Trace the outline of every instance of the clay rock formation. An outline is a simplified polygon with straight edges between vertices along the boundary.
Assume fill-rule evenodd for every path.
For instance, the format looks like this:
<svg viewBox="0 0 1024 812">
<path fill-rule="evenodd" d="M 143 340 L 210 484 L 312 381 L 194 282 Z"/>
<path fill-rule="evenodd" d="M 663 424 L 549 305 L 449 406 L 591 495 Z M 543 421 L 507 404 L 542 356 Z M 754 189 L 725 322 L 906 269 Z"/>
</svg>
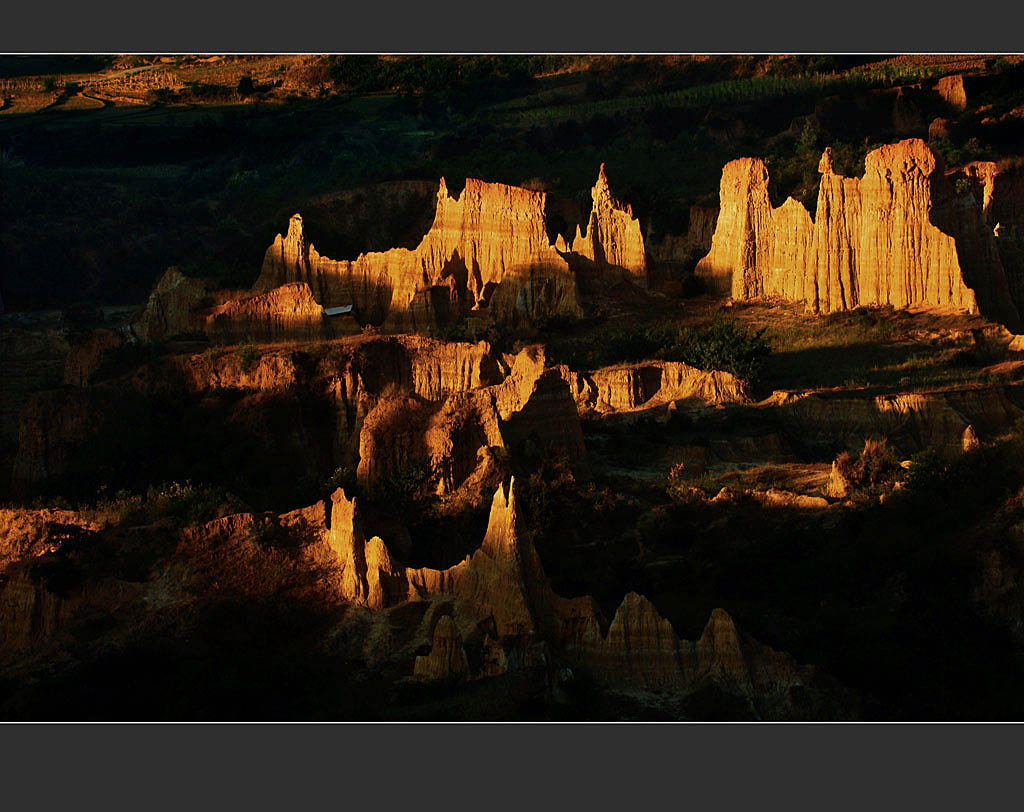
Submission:
<svg viewBox="0 0 1024 812">
<path fill-rule="evenodd" d="M 981 203 L 982 214 L 986 230 L 994 236 L 995 244 L 1008 281 L 1011 296 L 1019 312 L 1024 308 L 1024 168 L 1019 160 L 977 161 L 951 171 L 949 179 L 959 187 L 967 180 L 972 196 Z"/>
<path fill-rule="evenodd" d="M 0 437 L 0 460 L 15 452 L 17 447 L 21 412 L 34 393 L 40 390 L 58 387 L 64 380 L 66 361 L 70 348 L 58 321 L 28 327 L 0 326 Z"/>
<path fill-rule="evenodd" d="M 687 236 L 688 241 L 693 245 L 701 247 L 709 251 L 719 214 L 719 207 L 695 204 L 690 207 L 689 214 L 689 222 Z"/>
<path fill-rule="evenodd" d="M 937 138 L 946 137 L 950 136 L 949 122 L 946 118 L 937 117 L 930 122 L 928 130 L 928 137 L 929 141 L 933 140 Z"/>
<path fill-rule="evenodd" d="M 564 599 L 553 592 L 532 541 L 520 522 L 514 481 L 495 490 L 484 540 L 474 554 L 448 569 L 408 569 L 394 559 L 379 536 L 367 537 L 357 502 L 339 489 L 331 496 L 328 514 L 322 502 L 277 516 L 240 513 L 172 531 L 166 559 L 144 582 L 126 582 L 94 570 L 66 589 L 33 574 L 34 561 L 50 560 L 61 550 L 60 528 L 102 533 L 108 530 L 66 511 L 0 511 L 0 544 L 6 557 L 0 568 L 0 653 L 6 663 L 72 636 L 77 625 L 113 613 L 131 626 L 165 611 L 182 612 L 202 595 L 251 599 L 270 594 L 303 594 L 321 604 L 346 606 L 342 639 L 380 664 L 389 663 L 417 680 L 473 679 L 526 670 L 552 684 L 577 669 L 585 669 L 597 683 L 612 690 L 684 697 L 706 686 L 715 686 L 746 701 L 754 718 L 801 718 L 830 712 L 815 684 L 817 672 L 740 634 L 727 614 L 716 609 L 697 643 L 682 640 L 644 597 L 628 594 L 608 625 L 590 597 Z M 423 619 L 410 644 L 400 644 L 393 632 L 402 622 L 392 611 Z M 284 543 L 262 541 L 262 530 L 272 527 Z M 411 604 L 427 604 L 421 611 L 409 612 Z M 153 527 L 116 532 L 154 532 Z"/>
<path fill-rule="evenodd" d="M 141 317 L 133 327 L 133 332 L 139 339 L 153 341 L 179 334 L 192 332 L 197 329 L 194 311 L 206 304 L 210 297 L 202 280 L 186 276 L 173 267 L 167 269 L 153 290 Z"/>
<path fill-rule="evenodd" d="M 714 370 L 700 370 L 681 362 L 651 361 L 638 364 L 628 364 L 602 368 L 588 373 L 577 373 L 564 366 L 557 367 L 569 385 L 581 414 L 593 411 L 601 414 L 642 410 L 680 401 L 695 401 L 702 405 L 750 402 L 748 385 L 731 373 Z"/>
<path fill-rule="evenodd" d="M 86 603 L 81 590 L 73 590 L 70 594 L 58 595 L 46 589 L 45 585 L 32 578 L 29 565 L 13 568 L 5 574 L 0 590 L 0 660 L 44 643 L 61 631 Z"/>
<path fill-rule="evenodd" d="M 52 551 L 60 543 L 54 539 L 70 529 L 94 532 L 100 528 L 100 524 L 75 511 L 56 509 L 40 509 L 6 508 L 0 510 L 0 573 L 12 562 L 25 558 L 36 558 Z"/>
<path fill-rule="evenodd" d="M 85 342 L 71 346 L 65 362 L 64 375 L 64 383 L 80 387 L 88 385 L 92 375 L 100 365 L 104 353 L 119 346 L 123 343 L 123 336 L 115 331 L 104 329 L 97 329 L 92 332 Z"/>
<path fill-rule="evenodd" d="M 418 246 L 363 253 L 353 260 L 335 260 L 321 255 L 305 236 L 302 215 L 293 215 L 286 234 L 277 236 L 267 251 L 255 289 L 267 291 L 288 283 L 307 282 L 317 302 L 326 307 L 352 305 L 355 318 L 361 323 L 382 324 L 395 331 L 422 331 L 474 311 L 486 310 L 493 320 L 505 323 L 531 320 L 552 315 L 581 316 L 575 269 L 569 265 L 587 259 L 601 270 L 618 269 L 639 285 L 646 285 L 647 264 L 642 231 L 630 208 L 613 198 L 602 166 L 592 193 L 593 204 L 585 234 L 579 230 L 570 248 L 560 236 L 553 245 L 549 240 L 545 192 L 469 178 L 460 194 L 452 196 L 443 178 L 439 183 L 434 221 Z"/>
<path fill-rule="evenodd" d="M 456 617 L 471 625 L 487 620 L 497 637 L 518 636 L 527 638 L 527 659 L 531 660 L 540 653 L 537 647 L 542 642 L 541 632 L 552 619 L 544 610 L 548 608 L 552 597 L 547 580 L 532 544 L 521 536 L 513 480 L 507 486 L 503 484 L 494 494 L 486 532 L 480 548 L 464 561 L 446 570 L 418 569 L 407 572 L 412 593 L 420 598 L 452 595 L 458 599 Z"/>
<path fill-rule="evenodd" d="M 133 327 L 134 335 L 142 340 L 154 341 L 180 334 L 202 333 L 219 342 L 230 343 L 249 337 L 263 341 L 292 340 L 324 340 L 334 337 L 359 333 L 360 327 L 350 313 L 329 316 L 315 299 L 307 283 L 303 282 L 282 285 L 271 290 L 254 293 L 223 291 L 210 294 L 201 280 L 185 277 L 174 269 L 169 269 L 159 282 L 138 322 Z"/>
<path fill-rule="evenodd" d="M 486 620 L 496 637 L 538 635 L 556 621 L 551 608 L 560 601 L 552 594 L 538 557 L 531 543 L 521 535 L 514 493 L 514 481 L 499 486 L 493 497 L 486 533 L 479 550 L 449 569 L 407 569 L 394 562 L 383 542 L 375 538 L 366 542 L 355 500 L 350 500 L 340 488 L 333 495 L 328 544 L 335 554 L 341 571 L 340 592 L 345 599 L 375 609 L 394 606 L 409 599 L 426 600 L 450 595 L 457 599 L 455 620 L 473 627 Z M 542 640 L 529 641 L 539 646 Z"/>
<path fill-rule="evenodd" d="M 832 312 L 864 305 L 921 306 L 982 312 L 1011 326 L 1020 321 L 993 246 L 981 243 L 982 256 L 969 256 L 970 248 L 958 252 L 958 236 L 943 231 L 933 223 L 934 186 L 943 182 L 935 157 L 921 139 L 911 139 L 879 148 L 867 155 L 863 179 L 847 178 L 833 173 L 830 150 L 826 150 L 819 165 L 821 175 L 815 219 L 792 197 L 775 209 L 769 199 L 767 167 L 758 159 L 743 158 L 730 162 L 723 170 L 720 191 L 721 210 L 709 254 L 697 265 L 697 273 L 705 277 L 713 290 L 730 293 L 734 299 L 776 298 L 803 302 L 811 312 Z M 958 219 L 973 231 L 977 218 L 946 216 L 954 227 Z M 965 234 L 962 239 L 978 252 L 978 243 L 972 234 Z"/>
<path fill-rule="evenodd" d="M 438 185 L 436 181 L 390 181 L 333 192 L 303 203 L 304 226 L 309 232 L 331 238 L 329 255 L 352 256 L 371 251 L 385 251 L 393 247 L 415 248 L 429 228 L 434 216 Z M 280 211 L 279 215 L 285 221 L 291 211 Z"/>
<path fill-rule="evenodd" d="M 548 367 L 542 347 L 530 346 L 522 349 L 516 356 L 507 377 L 491 391 L 495 408 L 502 422 L 502 430 L 509 444 L 532 439 L 542 446 L 553 445 L 563 450 L 571 463 L 585 459 L 586 452 L 577 410 L 569 386 L 558 369 Z"/>
<path fill-rule="evenodd" d="M 448 615 L 443 615 L 438 621 L 434 629 L 431 651 L 426 655 L 416 657 L 414 668 L 414 677 L 421 680 L 432 680 L 457 678 L 466 675 L 469 669 L 462 638 L 452 618 Z"/>
<path fill-rule="evenodd" d="M 427 332 L 476 311 L 499 323 L 533 322 L 548 316 L 581 317 L 577 273 L 596 271 L 595 280 L 626 277 L 639 286 L 647 286 L 647 259 L 640 225 L 629 207 L 613 198 L 602 166 L 592 193 L 593 204 L 585 234 L 578 230 L 571 249 L 560 235 L 554 245 L 550 242 L 546 193 L 468 178 L 462 193 L 451 195 L 443 178 L 438 185 L 433 223 L 416 247 L 364 252 L 353 260 L 335 260 L 320 254 L 306 236 L 302 215 L 291 216 L 286 234 L 278 234 L 267 251 L 253 292 L 208 291 L 205 283 L 169 268 L 157 285 L 134 331 L 140 339 L 153 340 L 199 330 L 226 342 L 251 334 L 268 340 L 325 338 L 354 333 L 368 323 L 393 332 Z M 344 315 L 329 311 L 350 306 Z"/>
<path fill-rule="evenodd" d="M 94 616 L 108 612 L 123 602 L 135 587 L 108 575 L 87 583 L 48 579 L 44 566 L 68 539 L 88 537 L 101 529 L 100 523 L 72 511 L 43 509 L 38 511 L 19 509 L 0 511 L 0 663 L 25 651 L 44 645 L 80 617 L 91 612 Z"/>
<path fill-rule="evenodd" d="M 962 437 L 962 449 L 966 452 L 973 451 L 981 447 L 981 443 L 972 425 L 968 425 L 964 430 Z"/>
<path fill-rule="evenodd" d="M 568 387 L 557 370 L 546 368 L 543 354 L 538 347 L 526 347 L 516 356 L 504 378 L 493 365 L 496 359 L 486 354 L 486 345 L 454 345 L 473 349 L 469 357 L 478 359 L 473 367 L 455 366 L 468 374 L 450 382 L 451 388 L 437 387 L 441 372 L 415 377 L 416 387 L 399 390 L 373 387 L 383 395 L 372 400 L 358 398 L 363 416 L 354 420 L 358 425 L 358 480 L 367 487 L 389 472 L 401 470 L 412 461 L 426 460 L 436 480 L 438 493 L 477 502 L 483 488 L 493 489 L 504 472 L 495 452 L 532 440 L 540 447 L 552 445 L 562 450 L 573 465 L 584 465 L 586 455 L 579 415 Z"/>
<path fill-rule="evenodd" d="M 284 352 L 262 352 L 251 365 L 246 364 L 237 352 L 226 352 L 192 355 L 173 355 L 161 360 L 159 364 L 145 365 L 135 372 L 131 381 L 140 391 L 159 391 L 163 385 L 177 386 L 190 394 L 219 389 L 237 389 L 254 392 L 289 389 L 297 383 L 298 375 L 293 354 Z"/>
<path fill-rule="evenodd" d="M 753 489 L 745 493 L 756 502 L 765 507 L 772 508 L 784 508 L 817 510 L 829 507 L 829 501 L 822 497 L 808 495 L 778 488 L 770 488 L 765 491 Z"/>
<path fill-rule="evenodd" d="M 21 493 L 34 484 L 58 478 L 66 472 L 77 449 L 85 438 L 89 438 L 101 423 L 103 413 L 117 397 L 117 392 L 110 389 L 61 389 L 39 392 L 32 395 L 22 410 L 19 424 L 17 453 L 13 462 L 12 482 L 15 492 Z"/>
<path fill-rule="evenodd" d="M 682 291 L 683 280 L 693 271 L 694 264 L 709 251 L 719 212 L 718 207 L 695 204 L 690 206 L 687 230 L 685 234 L 666 233 L 656 238 L 652 236 L 650 223 L 645 237 L 645 246 L 651 261 L 648 276 L 649 286 L 665 293 L 677 294 Z"/>
<path fill-rule="evenodd" d="M 314 298 L 308 284 L 301 282 L 281 286 L 261 294 L 228 301 L 202 313 L 200 327 L 210 337 L 226 343 L 250 337 L 260 341 L 291 340 L 325 340 L 337 335 L 354 334 L 359 333 L 360 327 L 349 314 L 328 317 L 323 308 Z"/>
<path fill-rule="evenodd" d="M 612 196 L 605 171 L 605 166 L 602 162 L 597 181 L 592 190 L 593 204 L 585 232 L 578 227 L 572 245 L 573 252 L 599 265 L 621 268 L 629 272 L 637 283 L 647 285 L 647 262 L 643 237 L 638 219 L 634 217 L 630 206 L 619 201 Z"/>
<path fill-rule="evenodd" d="M 311 268 L 310 257 L 310 246 L 304 238 L 302 215 L 296 213 L 290 218 L 286 235 L 278 234 L 265 253 L 260 276 L 253 288 L 259 290 L 270 290 L 281 285 L 292 283 L 304 283 L 308 286 L 319 285 L 315 273 Z M 314 261 L 320 257 L 314 251 Z"/>
<path fill-rule="evenodd" d="M 841 469 L 837 461 L 833 461 L 830 471 L 829 477 L 824 488 L 825 495 L 831 498 L 838 499 L 844 499 L 848 497 L 852 490 L 852 484 Z"/>
<path fill-rule="evenodd" d="M 398 570 L 391 562 L 380 572 L 392 587 L 383 593 L 385 606 L 398 604 L 407 598 L 420 601 L 449 597 L 455 599 L 453 611 L 436 621 L 429 652 L 416 658 L 413 676 L 429 680 L 471 675 L 463 643 L 486 627 L 486 640 L 499 656 L 485 657 L 479 676 L 514 668 L 553 668 L 556 663 L 589 670 L 600 684 L 619 690 L 673 692 L 684 696 L 710 684 L 748 699 L 758 717 L 770 718 L 813 711 L 794 697 L 802 690 L 814 696 L 815 669 L 798 666 L 791 658 L 739 635 L 731 618 L 720 609 L 714 611 L 700 639 L 695 643 L 680 639 L 648 600 L 632 592 L 624 598 L 606 632 L 596 604 L 589 598 L 563 599 L 554 593 L 532 543 L 519 525 L 514 481 L 496 491 L 483 544 L 472 556 L 448 570 Z M 350 568 L 351 504 L 336 493 L 331 539 L 343 538 L 338 556 L 346 570 Z M 377 607 L 381 603 L 361 597 L 368 592 L 357 580 L 355 586 L 345 589 L 364 605 Z M 356 571 L 370 573 L 379 565 L 368 563 Z"/>
<path fill-rule="evenodd" d="M 959 75 L 946 76 L 939 79 L 935 86 L 935 89 L 943 99 L 951 106 L 959 111 L 965 110 L 967 106 L 967 98 L 964 85 L 963 76 Z"/>
<path fill-rule="evenodd" d="M 538 347 L 526 348 L 517 357 L 497 355 L 487 343 L 442 342 L 420 336 L 359 336 L 316 348 L 260 347 L 251 358 L 229 347 L 188 355 L 166 355 L 147 361 L 127 377 L 79 389 L 57 389 L 31 394 L 21 413 L 12 465 L 14 483 L 21 493 L 60 479 L 74 463 L 83 475 L 91 469 L 81 450 L 113 430 L 109 414 L 122 414 L 127 405 L 155 397 L 186 395 L 183 408 L 214 393 L 236 389 L 240 398 L 230 411 L 216 414 L 252 438 L 263 438 L 274 418 L 289 409 L 318 416 L 315 424 L 259 440 L 267 450 L 287 437 L 292 452 L 304 447 L 311 465 L 326 457 L 331 468 L 353 467 L 364 486 L 425 460 L 440 495 L 477 504 L 484 494 L 491 494 L 508 467 L 503 450 L 532 440 L 540 449 L 552 443 L 563 450 L 575 466 L 586 464 L 580 417 L 568 387 L 558 371 L 548 368 Z M 215 412 L 203 411 L 205 420 Z"/>
<path fill-rule="evenodd" d="M 792 395 L 777 392 L 762 405 L 777 405 L 784 426 L 806 443 L 823 447 L 840 442 L 857 451 L 867 437 L 887 437 L 896 448 L 909 452 L 932 448 L 948 458 L 963 452 L 965 432 L 970 426 L 977 437 L 995 437 L 1024 413 L 1009 398 L 1002 387 L 954 390 L 939 392 L 833 397 L 816 394 Z"/>
<path fill-rule="evenodd" d="M 526 310 L 530 315 L 550 314 L 579 315 L 575 283 L 566 261 L 549 245 L 544 214 L 545 194 L 468 178 L 461 194 L 453 198 L 442 178 L 438 189 L 436 214 L 432 226 L 415 250 L 401 248 L 363 254 L 353 261 L 336 261 L 320 255 L 304 236 L 301 215 L 292 216 L 286 236 L 279 234 L 267 252 L 256 289 L 267 290 L 291 282 L 306 282 L 322 306 L 352 305 L 359 321 L 381 324 L 390 315 L 412 323 L 403 325 L 415 329 L 437 323 L 432 313 L 440 304 L 456 313 L 486 305 L 497 287 L 504 284 L 515 289 L 512 299 L 513 308 Z M 553 280 L 543 299 L 528 295 L 540 278 Z M 416 317 L 418 308 L 427 320 L 421 325 Z"/>
<path fill-rule="evenodd" d="M 377 609 L 400 602 L 408 597 L 408 589 L 403 570 L 392 561 L 389 551 L 380 538 L 375 536 L 368 540 L 364 536 L 356 500 L 347 498 L 342 489 L 338 489 L 332 494 L 331 522 L 328 543 L 337 556 L 341 567 L 341 594 L 346 600 Z"/>
<path fill-rule="evenodd" d="M 358 436 L 358 453 L 357 480 L 365 487 L 370 487 L 387 475 L 403 473 L 418 465 L 423 466 L 434 481 L 437 494 L 476 502 L 483 487 L 492 488 L 503 470 L 495 455 L 495 450 L 505 446 L 492 404 L 475 393 L 450 395 L 439 401 L 428 401 L 405 392 L 380 397 L 363 418 Z"/>
<path fill-rule="evenodd" d="M 695 642 L 680 639 L 668 621 L 662 617 L 648 600 L 630 592 L 619 607 L 605 637 L 590 632 L 569 644 L 580 665 L 590 668 L 600 681 L 625 689 L 690 693 L 713 684 L 749 700 L 759 715 L 769 718 L 783 709 L 793 711 L 793 694 L 815 682 L 814 669 L 799 666 L 787 655 L 773 650 L 739 634 L 731 617 L 721 609 L 714 610 L 700 638 Z"/>
</svg>

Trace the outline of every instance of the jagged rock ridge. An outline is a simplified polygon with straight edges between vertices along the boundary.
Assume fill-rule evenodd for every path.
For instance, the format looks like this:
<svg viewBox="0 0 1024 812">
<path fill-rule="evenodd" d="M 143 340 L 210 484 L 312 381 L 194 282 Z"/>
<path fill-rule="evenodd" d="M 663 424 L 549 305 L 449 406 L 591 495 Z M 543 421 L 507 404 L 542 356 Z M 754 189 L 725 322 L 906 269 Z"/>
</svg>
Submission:
<svg viewBox="0 0 1024 812">
<path fill-rule="evenodd" d="M 600 683 L 619 690 L 690 693 L 705 685 L 716 685 L 750 701 L 755 714 L 773 717 L 810 711 L 809 707 L 797 707 L 793 692 L 814 693 L 815 669 L 795 665 L 793 659 L 740 635 L 728 613 L 716 608 L 698 642 L 682 640 L 648 600 L 632 592 L 626 596 L 608 625 L 590 597 L 566 599 L 554 594 L 531 540 L 520 527 L 513 481 L 495 491 L 485 540 L 474 554 L 448 570 L 406 569 L 396 565 L 379 539 L 365 540 L 355 503 L 339 491 L 334 494 L 330 538 L 342 570 L 340 585 L 344 598 L 377 610 L 412 600 L 429 601 L 454 597 L 452 608 L 434 619 L 430 651 L 415 658 L 414 675 L 422 680 L 482 676 L 520 668 L 585 668 Z M 475 639 L 486 653 L 475 672 L 468 664 L 464 642 Z"/>
<path fill-rule="evenodd" d="M 641 230 L 630 209 L 612 198 L 603 165 L 592 193 L 594 203 L 585 236 L 578 232 L 571 250 L 560 239 L 550 244 L 545 213 L 546 193 L 469 178 L 459 196 L 452 196 L 443 178 L 439 186 L 433 224 L 416 249 L 401 248 L 363 254 L 354 260 L 335 260 L 322 256 L 305 237 L 301 214 L 293 215 L 286 235 L 278 235 L 268 250 L 255 289 L 268 290 L 290 282 L 307 282 L 317 301 L 324 306 L 352 304 L 359 320 L 404 329 L 420 329 L 458 314 L 485 307 L 496 320 L 506 321 L 550 315 L 579 316 L 581 312 L 570 254 L 575 253 L 603 267 L 625 269 L 639 284 L 646 284 L 646 263 Z"/>
<path fill-rule="evenodd" d="M 647 285 L 647 261 L 643 237 L 639 222 L 634 216 L 630 206 L 619 201 L 612 196 L 605 170 L 605 166 L 602 162 L 598 179 L 592 190 L 592 207 L 586 230 L 582 232 L 578 226 L 572 246 L 572 251 L 598 264 L 626 269 L 639 284 Z"/>
</svg>

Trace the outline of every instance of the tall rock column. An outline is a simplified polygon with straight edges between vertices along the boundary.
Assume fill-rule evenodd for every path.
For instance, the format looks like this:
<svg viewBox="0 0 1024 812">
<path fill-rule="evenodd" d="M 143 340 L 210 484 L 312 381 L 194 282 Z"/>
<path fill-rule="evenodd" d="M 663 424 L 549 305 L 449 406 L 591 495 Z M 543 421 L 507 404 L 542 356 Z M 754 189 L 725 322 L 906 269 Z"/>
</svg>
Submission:
<svg viewBox="0 0 1024 812">
<path fill-rule="evenodd" d="M 571 250 L 600 265 L 622 268 L 628 271 L 637 284 L 647 285 L 647 266 L 644 242 L 639 220 L 634 217 L 630 206 L 619 201 L 612 196 L 603 162 L 599 170 L 599 176 L 592 190 L 592 207 L 585 234 L 581 233 L 578 226 Z"/>
</svg>

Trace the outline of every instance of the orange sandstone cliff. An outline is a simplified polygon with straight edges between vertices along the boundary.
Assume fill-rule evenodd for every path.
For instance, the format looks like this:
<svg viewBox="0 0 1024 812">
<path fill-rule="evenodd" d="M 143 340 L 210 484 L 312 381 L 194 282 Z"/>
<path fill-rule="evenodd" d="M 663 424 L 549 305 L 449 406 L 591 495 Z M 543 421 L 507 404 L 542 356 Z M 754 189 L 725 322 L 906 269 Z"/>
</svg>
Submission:
<svg viewBox="0 0 1024 812">
<path fill-rule="evenodd" d="M 439 294 L 446 307 L 470 309 L 486 304 L 502 282 L 518 290 L 512 306 L 527 311 L 542 308 L 551 313 L 579 315 L 575 284 L 567 263 L 549 243 L 544 214 L 545 194 L 520 188 L 468 179 L 461 195 L 451 196 L 443 178 L 438 189 L 436 214 L 432 226 L 416 249 L 399 248 L 364 254 L 351 261 L 323 258 L 305 238 L 301 215 L 292 216 L 286 236 L 279 235 L 268 250 L 255 288 L 267 290 L 289 282 L 307 282 L 320 303 L 327 306 L 352 304 L 359 320 L 380 324 L 390 315 L 403 314 L 415 329 L 426 314 L 426 327 Z M 518 292 L 531 289 L 537 276 L 554 282 L 545 300 L 539 302 Z"/>
<path fill-rule="evenodd" d="M 987 235 L 979 234 L 971 215 L 952 216 L 942 197 L 944 192 L 936 158 L 921 139 L 910 139 L 872 151 L 866 157 L 864 178 L 854 179 L 833 173 L 830 149 L 825 152 L 819 166 L 821 177 L 815 218 L 792 197 L 776 208 L 770 204 L 767 169 L 761 159 L 739 158 L 724 167 L 720 189 L 721 209 L 709 253 L 698 263 L 697 273 L 705 277 L 712 288 L 738 299 L 775 298 L 804 302 L 809 311 L 826 313 L 864 305 L 921 306 L 983 312 L 1013 328 L 1020 322 L 1001 266 Z M 962 233 L 954 236 L 935 225 L 936 218 L 952 229 L 961 223 Z"/>
<path fill-rule="evenodd" d="M 554 315 L 581 316 L 576 273 L 569 260 L 582 257 L 602 269 L 618 269 L 642 287 L 647 283 L 647 263 L 642 231 L 630 208 L 612 197 L 603 164 L 592 192 L 593 204 L 585 234 L 578 229 L 571 248 L 560 237 L 553 245 L 549 239 L 545 192 L 468 178 L 462 192 L 454 196 L 441 178 L 433 223 L 417 247 L 365 253 L 353 260 L 335 260 L 321 255 L 305 236 L 301 214 L 292 216 L 286 235 L 278 235 L 267 250 L 256 290 L 269 290 L 288 283 L 306 282 L 318 302 L 325 307 L 352 305 L 355 316 L 361 323 L 383 324 L 394 330 L 422 330 L 471 311 L 486 309 L 496 321 L 512 322 Z"/>
</svg>

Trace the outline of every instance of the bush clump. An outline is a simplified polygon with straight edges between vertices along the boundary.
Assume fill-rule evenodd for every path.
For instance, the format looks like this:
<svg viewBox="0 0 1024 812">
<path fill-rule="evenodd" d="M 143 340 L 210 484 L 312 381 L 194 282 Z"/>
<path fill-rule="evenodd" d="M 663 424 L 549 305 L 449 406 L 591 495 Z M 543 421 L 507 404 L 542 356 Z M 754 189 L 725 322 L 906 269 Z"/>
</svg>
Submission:
<svg viewBox="0 0 1024 812">
<path fill-rule="evenodd" d="M 424 456 L 404 460 L 403 464 L 392 469 L 380 477 L 369 486 L 367 495 L 372 502 L 380 506 L 386 506 L 398 516 L 412 516 L 432 513 L 437 505 L 436 483 L 437 478 L 428 458 Z"/>
<path fill-rule="evenodd" d="M 942 484 L 946 471 L 946 467 L 942 459 L 934 449 L 928 448 L 912 456 L 905 484 L 908 492 L 920 494 L 935 490 Z"/>
<path fill-rule="evenodd" d="M 732 320 L 719 317 L 703 327 L 691 328 L 668 324 L 648 327 L 615 329 L 600 335 L 552 342 L 549 346 L 552 357 L 576 369 L 594 369 L 611 365 L 652 359 L 683 362 L 700 369 L 727 371 L 753 384 L 758 380 L 771 353 L 771 345 L 765 337 L 765 330 L 750 332 Z"/>
<path fill-rule="evenodd" d="M 126 490 L 119 491 L 113 499 L 97 503 L 96 511 L 116 516 L 118 524 L 132 526 L 148 525 L 162 519 L 168 519 L 178 526 L 191 526 L 245 510 L 244 503 L 227 490 L 219 487 L 188 482 L 172 482 L 151 486 L 143 493 L 134 494 Z"/>
<path fill-rule="evenodd" d="M 836 466 L 842 475 L 854 489 L 864 489 L 888 484 L 894 481 L 903 470 L 886 440 L 867 439 L 860 455 L 855 458 L 847 451 L 842 452 L 836 459 Z"/>
<path fill-rule="evenodd" d="M 239 344 L 236 352 L 241 362 L 241 367 L 244 372 L 248 372 L 252 370 L 260 358 L 259 350 L 255 341 L 252 337 L 248 337 Z"/>
</svg>

